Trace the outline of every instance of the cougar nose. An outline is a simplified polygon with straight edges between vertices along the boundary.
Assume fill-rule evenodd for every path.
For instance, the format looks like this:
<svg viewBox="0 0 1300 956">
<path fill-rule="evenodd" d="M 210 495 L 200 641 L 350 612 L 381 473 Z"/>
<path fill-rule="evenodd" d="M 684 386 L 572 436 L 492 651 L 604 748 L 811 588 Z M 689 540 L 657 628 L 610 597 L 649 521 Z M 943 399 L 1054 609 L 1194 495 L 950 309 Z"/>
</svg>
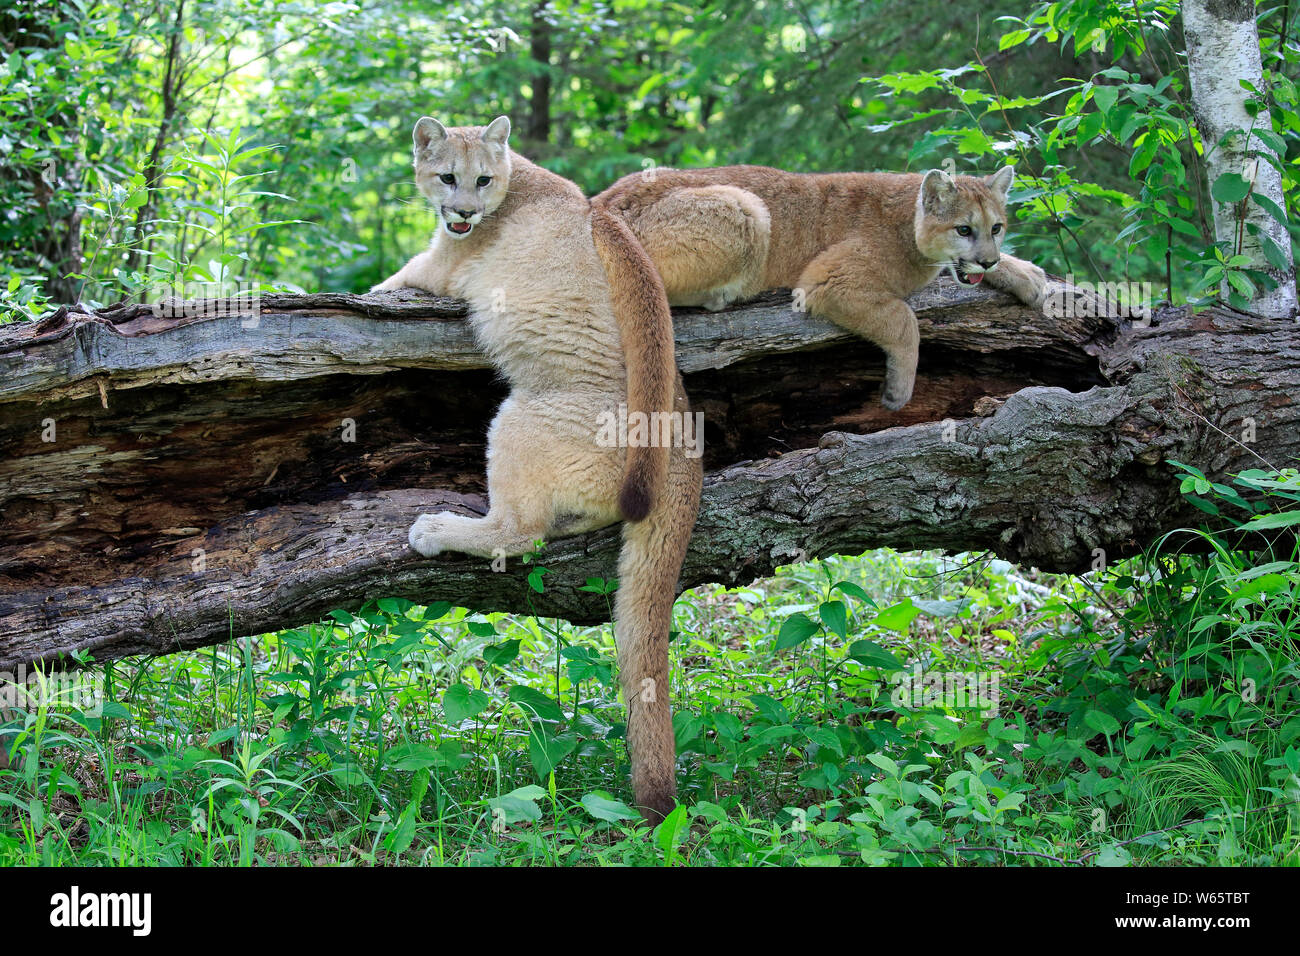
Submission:
<svg viewBox="0 0 1300 956">
<path fill-rule="evenodd" d="M 463 219 L 467 220 L 475 214 L 475 210 L 469 210 L 455 209 L 454 211 Z"/>
</svg>

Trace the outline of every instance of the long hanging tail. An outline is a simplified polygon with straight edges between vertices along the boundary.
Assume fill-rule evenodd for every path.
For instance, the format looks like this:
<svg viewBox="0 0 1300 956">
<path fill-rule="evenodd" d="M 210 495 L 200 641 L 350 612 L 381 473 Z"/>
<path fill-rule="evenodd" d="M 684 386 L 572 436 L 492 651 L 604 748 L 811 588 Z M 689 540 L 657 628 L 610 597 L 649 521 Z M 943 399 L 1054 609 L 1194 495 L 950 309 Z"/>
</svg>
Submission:
<svg viewBox="0 0 1300 956">
<path fill-rule="evenodd" d="M 676 793 L 674 732 L 671 719 L 668 644 L 677 582 L 697 514 L 702 484 L 701 458 L 688 458 L 683 447 L 673 447 L 669 456 L 667 480 L 649 515 L 640 522 L 624 522 L 615 606 L 615 617 L 620 679 L 628 710 L 626 738 L 632 765 L 632 782 L 636 804 L 651 823 L 659 822 L 674 806 Z M 674 375 L 675 408 L 686 420 L 690 409 L 678 376 Z"/>
<path fill-rule="evenodd" d="M 591 218 L 592 237 L 608 278 L 615 318 L 618 323 L 627 372 L 627 408 L 629 416 L 638 412 L 649 416 L 668 412 L 672 407 L 676 374 L 672 318 L 663 283 L 653 264 L 629 228 L 617 216 L 601 207 L 593 207 Z M 668 449 L 655 442 L 628 448 L 618 507 L 626 520 L 642 521 L 652 512 L 668 475 Z"/>
</svg>

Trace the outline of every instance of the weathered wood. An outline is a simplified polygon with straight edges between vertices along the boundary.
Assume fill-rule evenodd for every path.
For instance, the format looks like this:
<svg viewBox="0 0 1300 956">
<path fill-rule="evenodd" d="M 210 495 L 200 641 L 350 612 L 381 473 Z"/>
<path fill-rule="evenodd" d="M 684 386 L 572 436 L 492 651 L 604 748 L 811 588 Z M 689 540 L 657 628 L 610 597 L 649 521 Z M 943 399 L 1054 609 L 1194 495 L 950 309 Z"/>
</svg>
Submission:
<svg viewBox="0 0 1300 956">
<path fill-rule="evenodd" d="M 291 381 L 336 374 L 377 375 L 402 368 L 456 371 L 490 368 L 465 322 L 465 303 L 404 290 L 377 294 L 263 295 L 255 316 L 234 300 L 207 300 L 186 305 L 134 304 L 92 316 L 64 311 L 41 323 L 0 327 L 0 402 L 98 396 L 101 384 L 118 390 L 149 386 L 243 380 L 268 382 Z M 1049 358 L 1074 355 L 1081 344 L 1107 327 L 1092 317 L 1047 319 L 1022 309 L 1010 298 L 984 290 L 948 283 L 929 286 L 911 298 L 927 339 L 987 354 L 1010 350 L 1043 349 Z M 676 320 L 679 365 L 685 374 L 719 368 L 756 357 L 811 351 L 854 340 L 850 334 L 829 322 L 792 312 L 789 295 L 773 294 L 722 313 L 678 309 Z M 1076 314 L 1088 309 L 1061 309 Z"/>
<path fill-rule="evenodd" d="M 406 292 L 372 296 L 265 296 L 255 322 L 235 315 L 165 319 L 140 306 L 0 329 L 0 670 L 83 648 L 100 659 L 172 650 L 317 619 L 330 610 L 385 596 L 542 613 L 588 623 L 605 617 L 605 601 L 578 589 L 589 576 L 612 576 L 618 528 L 550 544 L 546 594 L 532 594 L 519 561 L 497 574 L 481 560 L 455 555 L 423 560 L 406 548 L 405 530 L 417 512 L 443 506 L 483 510 L 483 429 L 503 391 L 474 347 L 459 303 Z M 681 583 L 743 582 L 792 559 L 877 547 L 983 549 L 1049 569 L 1085 568 L 1098 547 L 1118 557 L 1188 519 L 1165 458 L 1194 462 L 1218 477 L 1267 460 L 1286 464 L 1300 455 L 1300 328 L 1215 308 L 1197 315 L 1168 310 L 1148 329 L 1101 317 L 1091 300 L 1065 288 L 1044 317 L 997 293 L 942 282 L 915 297 L 924 340 L 916 400 L 899 414 L 877 405 L 882 362 L 875 348 L 790 310 L 788 297 L 774 296 L 718 314 L 682 310 L 676 317 L 679 356 L 693 401 L 706 415 L 706 496 Z M 1254 418 L 1255 443 L 1240 443 L 1245 418 Z M 345 419 L 355 425 L 356 441 L 343 441 Z"/>
</svg>

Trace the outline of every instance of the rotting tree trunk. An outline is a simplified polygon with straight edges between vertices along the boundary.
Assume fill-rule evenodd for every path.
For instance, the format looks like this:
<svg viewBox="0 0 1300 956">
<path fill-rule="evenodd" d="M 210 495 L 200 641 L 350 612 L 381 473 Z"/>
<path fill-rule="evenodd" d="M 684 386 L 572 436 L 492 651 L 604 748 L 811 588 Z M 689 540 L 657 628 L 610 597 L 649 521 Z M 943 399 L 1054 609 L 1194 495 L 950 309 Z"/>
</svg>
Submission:
<svg viewBox="0 0 1300 956">
<path fill-rule="evenodd" d="M 578 590 L 589 577 L 614 575 L 618 528 L 553 542 L 546 551 L 546 593 L 533 594 L 518 560 L 495 574 L 484 560 L 452 554 L 424 560 L 407 548 L 406 529 L 417 514 L 440 506 L 483 511 L 485 427 L 504 390 L 473 343 L 462 303 L 403 291 L 379 295 L 264 296 L 255 316 L 156 317 L 147 306 L 130 306 L 95 316 L 61 313 L 40 324 L 0 329 L 0 670 L 85 649 L 99 659 L 176 650 L 319 619 L 332 609 L 388 596 L 597 621 L 606 617 L 606 599 Z M 878 405 L 882 355 L 831 325 L 791 312 L 788 296 L 775 295 L 716 314 L 681 309 L 675 316 L 679 359 L 695 408 L 705 413 L 707 474 L 702 509 L 680 584 L 743 583 L 793 559 L 881 547 L 983 550 L 1048 569 L 1086 570 L 1099 547 L 1112 560 L 1197 517 L 1180 501 L 1168 458 L 1194 463 L 1217 478 L 1268 461 L 1282 466 L 1300 457 L 1300 327 L 1217 308 L 1196 315 L 1169 309 L 1141 326 L 1103 317 L 1092 299 L 1060 286 L 1045 317 L 999 293 L 941 282 L 912 297 L 922 327 L 922 362 L 914 401 L 898 414 Z"/>
</svg>

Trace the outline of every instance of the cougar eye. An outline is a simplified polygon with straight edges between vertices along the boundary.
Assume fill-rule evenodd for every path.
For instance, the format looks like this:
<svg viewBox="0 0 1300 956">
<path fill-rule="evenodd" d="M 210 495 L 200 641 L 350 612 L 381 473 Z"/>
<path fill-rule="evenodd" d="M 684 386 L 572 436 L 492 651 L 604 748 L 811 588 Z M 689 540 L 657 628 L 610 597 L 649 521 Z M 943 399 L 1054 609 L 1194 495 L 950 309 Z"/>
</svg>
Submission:
<svg viewBox="0 0 1300 956">
<path fill-rule="evenodd" d="M 481 188 L 487 186 L 492 181 L 492 177 L 484 175 L 477 178 L 476 185 Z"/>
<path fill-rule="evenodd" d="M 456 181 L 454 174 L 446 173 L 439 176 L 440 180 L 445 184 L 450 185 L 454 185 Z"/>
<path fill-rule="evenodd" d="M 1003 227 L 1003 223 L 995 223 L 992 227 L 991 231 L 993 235 L 997 235 L 1002 231 Z"/>
<path fill-rule="evenodd" d="M 959 236 L 968 237 L 972 235 L 972 228 L 968 225 L 956 226 L 956 231 Z"/>
</svg>

